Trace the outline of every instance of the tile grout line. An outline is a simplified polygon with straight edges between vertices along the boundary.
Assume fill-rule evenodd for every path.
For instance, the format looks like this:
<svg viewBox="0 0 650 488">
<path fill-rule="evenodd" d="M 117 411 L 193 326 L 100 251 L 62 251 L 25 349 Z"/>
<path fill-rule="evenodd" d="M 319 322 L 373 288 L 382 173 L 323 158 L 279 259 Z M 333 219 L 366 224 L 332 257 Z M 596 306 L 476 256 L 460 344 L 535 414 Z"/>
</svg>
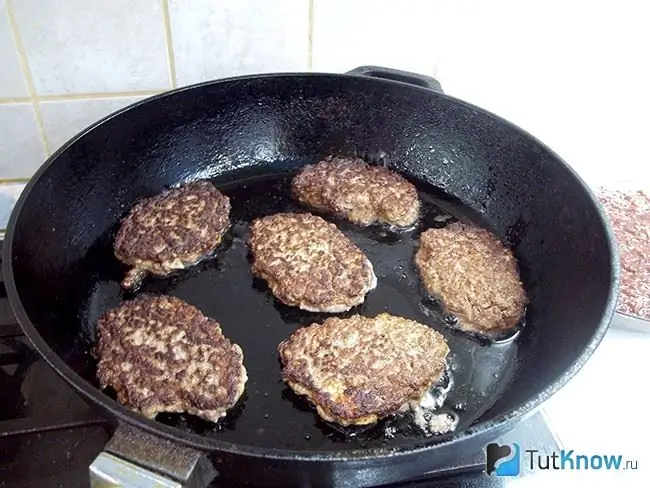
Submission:
<svg viewBox="0 0 650 488">
<path fill-rule="evenodd" d="M 441 62 L 444 58 L 445 54 L 445 47 L 448 41 L 449 34 L 445 23 L 438 20 L 439 28 L 434 30 L 432 42 L 435 47 L 436 56 L 434 60 L 432 69 L 434 78 L 440 82 L 438 78 Z M 439 14 L 440 19 L 446 18 L 447 19 L 453 19 L 454 15 L 454 11 L 448 9 L 453 9 L 455 5 L 445 2 L 441 2 L 441 10 Z"/>
<path fill-rule="evenodd" d="M 44 102 L 57 101 L 76 100 L 99 99 L 144 96 L 152 96 L 163 92 L 166 90 L 162 89 L 160 90 L 146 90 L 122 92 L 107 92 L 85 93 L 54 95 L 42 95 L 38 97 L 39 101 Z"/>
<path fill-rule="evenodd" d="M 314 18 L 314 0 L 308 0 L 308 42 L 307 65 L 308 71 L 312 71 L 313 67 L 313 40 Z"/>
<path fill-rule="evenodd" d="M 0 185 L 18 184 L 25 184 L 30 181 L 31 178 L 0 178 Z"/>
<path fill-rule="evenodd" d="M 5 7 L 9 25 L 12 32 L 14 42 L 19 58 L 22 73 L 26 82 L 33 108 L 38 130 L 46 157 L 49 156 L 51 153 L 45 129 L 37 93 L 25 49 L 22 40 L 18 25 L 14 15 L 12 0 L 6 0 Z"/>
<path fill-rule="evenodd" d="M 167 55 L 168 66 L 171 88 L 173 89 L 177 88 L 177 81 L 175 59 L 173 49 L 173 45 L 170 14 L 169 7 L 169 0 L 162 0 L 164 31 L 165 44 Z"/>
<path fill-rule="evenodd" d="M 10 104 L 31 102 L 31 98 L 29 97 L 11 97 L 9 98 L 0 98 L 0 105 Z"/>
<path fill-rule="evenodd" d="M 122 92 L 102 92 L 53 95 L 41 95 L 36 97 L 39 102 L 78 100 L 104 99 L 126 97 L 153 96 L 162 93 L 167 89 L 162 89 L 158 90 L 146 90 Z M 32 102 L 32 98 L 28 97 L 15 97 L 13 98 L 0 98 L 0 105 Z"/>
</svg>

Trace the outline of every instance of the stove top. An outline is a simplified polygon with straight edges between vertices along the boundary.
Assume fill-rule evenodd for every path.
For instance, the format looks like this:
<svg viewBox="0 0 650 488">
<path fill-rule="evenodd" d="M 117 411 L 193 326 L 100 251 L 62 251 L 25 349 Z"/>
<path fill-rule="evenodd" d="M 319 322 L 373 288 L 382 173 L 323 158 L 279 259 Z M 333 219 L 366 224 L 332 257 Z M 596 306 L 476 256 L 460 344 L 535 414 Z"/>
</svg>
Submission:
<svg viewBox="0 0 650 488">
<path fill-rule="evenodd" d="M 69 488 L 86 488 L 90 486 L 88 467 L 101 452 L 113 434 L 113 428 L 104 416 L 92 408 L 48 366 L 33 349 L 19 327 L 11 310 L 3 280 L 0 284 L 0 488 L 62 487 Z M 449 467 L 453 473 L 441 478 L 439 474 L 433 479 L 425 474 L 418 479 L 391 486 L 406 488 L 438 486 L 443 487 L 505 487 L 511 479 L 488 476 L 484 471 L 485 455 L 483 450 L 466 454 Z M 534 447 L 543 452 L 556 451 L 560 448 L 541 414 L 537 413 L 508 434 L 497 441 L 502 444 L 515 442 Z M 215 482 L 209 488 L 222 488 L 222 484 Z M 531 476 L 524 471 L 520 476 Z"/>
</svg>

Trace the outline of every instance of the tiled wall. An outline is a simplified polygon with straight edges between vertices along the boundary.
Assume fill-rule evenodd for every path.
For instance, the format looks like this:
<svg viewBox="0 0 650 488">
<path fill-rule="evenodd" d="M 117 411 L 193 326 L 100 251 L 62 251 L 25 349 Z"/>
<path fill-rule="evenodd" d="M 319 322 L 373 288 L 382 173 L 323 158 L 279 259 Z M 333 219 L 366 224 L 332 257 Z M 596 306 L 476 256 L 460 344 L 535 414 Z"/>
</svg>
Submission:
<svg viewBox="0 0 650 488">
<path fill-rule="evenodd" d="M 43 160 L 78 131 L 107 114 L 144 97 L 179 86 L 224 76 L 271 71 L 345 71 L 359 65 L 378 64 L 437 76 L 447 92 L 498 113 L 536 134 L 565 158 L 591 183 L 628 179 L 650 181 L 650 159 L 644 143 L 649 126 L 645 118 L 650 111 L 650 68 L 647 51 L 650 45 L 645 2 L 638 0 L 592 2 L 587 0 L 398 0 L 0 0 L 0 228 L 4 225 L 8 207 Z"/>
</svg>

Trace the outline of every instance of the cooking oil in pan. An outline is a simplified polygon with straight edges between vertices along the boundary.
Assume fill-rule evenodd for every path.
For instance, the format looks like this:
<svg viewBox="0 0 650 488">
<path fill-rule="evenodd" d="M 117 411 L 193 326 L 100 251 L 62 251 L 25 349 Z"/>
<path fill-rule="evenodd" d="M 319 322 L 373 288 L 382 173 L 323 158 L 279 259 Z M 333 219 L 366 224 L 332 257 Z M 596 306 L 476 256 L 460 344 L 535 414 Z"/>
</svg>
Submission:
<svg viewBox="0 0 650 488">
<path fill-rule="evenodd" d="M 292 200 L 290 191 L 291 173 L 242 179 L 226 184 L 214 181 L 231 199 L 233 224 L 225 240 L 213 257 L 192 268 L 165 279 L 147 278 L 139 292 L 171 294 L 189 302 L 220 323 L 225 335 L 242 347 L 249 378 L 245 394 L 234 409 L 216 425 L 189 415 L 166 414 L 157 416 L 159 421 L 202 435 L 240 444 L 269 448 L 304 449 L 347 449 L 392 447 L 442 440 L 468 427 L 485 413 L 507 388 L 514 373 L 517 355 L 517 341 L 494 343 L 469 336 L 451 326 L 439 303 L 425 296 L 413 260 L 420 231 L 430 227 L 441 227 L 458 218 L 476 220 L 476 214 L 424 185 L 418 185 L 422 202 L 422 218 L 414 228 L 404 232 L 396 232 L 381 226 L 360 227 L 345 221 L 333 219 L 342 231 L 364 251 L 374 266 L 379 283 L 362 305 L 340 316 L 356 314 L 371 316 L 386 312 L 425 323 L 444 335 L 451 350 L 445 375 L 420 406 L 366 427 L 343 428 L 323 422 L 305 398 L 298 396 L 282 382 L 277 345 L 297 329 L 323 320 L 332 315 L 307 312 L 281 304 L 272 296 L 264 282 L 252 276 L 246 243 L 251 220 L 279 212 L 308 211 Z M 132 295 L 124 294 L 118 287 L 126 268 L 116 263 L 101 271 L 89 288 L 93 290 L 82 313 L 87 333 L 79 348 L 78 370 L 94 383 L 94 363 L 87 353 L 98 315 Z M 113 262 L 112 241 L 116 229 L 111 229 L 93 249 L 91 260 L 101 258 Z"/>
</svg>

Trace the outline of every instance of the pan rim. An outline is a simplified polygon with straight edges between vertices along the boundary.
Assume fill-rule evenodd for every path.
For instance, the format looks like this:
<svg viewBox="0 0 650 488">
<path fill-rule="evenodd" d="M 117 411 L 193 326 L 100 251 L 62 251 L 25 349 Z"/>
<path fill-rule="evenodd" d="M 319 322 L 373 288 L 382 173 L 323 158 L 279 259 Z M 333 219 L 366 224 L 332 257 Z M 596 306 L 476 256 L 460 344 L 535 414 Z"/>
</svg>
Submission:
<svg viewBox="0 0 650 488">
<path fill-rule="evenodd" d="M 171 90 L 137 102 L 102 118 L 73 137 L 47 159 L 31 178 L 18 199 L 10 216 L 5 235 L 2 269 L 9 301 L 23 332 L 44 360 L 71 386 L 80 394 L 121 421 L 155 435 L 204 451 L 217 451 L 225 453 L 266 459 L 319 462 L 378 460 L 432 451 L 440 447 L 497 431 L 505 425 L 533 414 L 544 402 L 567 384 L 585 364 L 602 340 L 614 316 L 620 283 L 620 273 L 618 251 L 614 243 L 613 231 L 601 205 L 583 179 L 557 154 L 534 136 L 523 129 L 493 113 L 452 96 L 400 81 L 372 78 L 346 74 L 294 72 L 259 74 L 231 77 L 199 83 Z M 586 348 L 574 360 L 572 364 L 553 381 L 526 402 L 504 412 L 496 418 L 479 423 L 443 442 L 429 443 L 372 449 L 355 449 L 343 451 L 316 449 L 312 451 L 256 447 L 229 442 L 184 431 L 146 418 L 115 401 L 81 377 L 57 355 L 41 336 L 27 315 L 15 284 L 12 255 L 14 234 L 24 204 L 41 177 L 59 157 L 64 152 L 86 134 L 107 121 L 145 103 L 206 86 L 220 85 L 258 79 L 305 78 L 303 77 L 366 80 L 380 88 L 387 85 L 400 85 L 405 89 L 426 92 L 429 96 L 442 97 L 476 111 L 512 129 L 528 138 L 551 156 L 576 182 L 588 196 L 599 218 L 607 239 L 610 255 L 610 292 L 598 325 Z"/>
</svg>

